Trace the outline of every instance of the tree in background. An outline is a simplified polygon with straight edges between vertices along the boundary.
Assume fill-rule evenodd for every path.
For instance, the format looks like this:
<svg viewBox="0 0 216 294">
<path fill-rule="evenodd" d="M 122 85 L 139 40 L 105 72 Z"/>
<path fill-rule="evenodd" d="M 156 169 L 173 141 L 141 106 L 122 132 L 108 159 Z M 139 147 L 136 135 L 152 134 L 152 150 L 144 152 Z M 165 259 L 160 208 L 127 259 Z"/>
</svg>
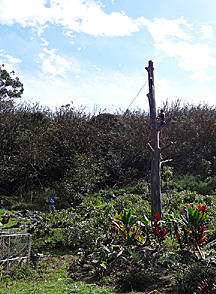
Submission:
<svg viewBox="0 0 216 294">
<path fill-rule="evenodd" d="M 18 77 L 13 77 L 15 76 L 15 72 L 13 71 L 9 73 L 4 69 L 4 64 L 2 65 L 0 65 L 0 100 L 5 102 L 14 98 L 20 98 L 23 93 L 24 89 L 23 85 L 20 81 Z"/>
</svg>

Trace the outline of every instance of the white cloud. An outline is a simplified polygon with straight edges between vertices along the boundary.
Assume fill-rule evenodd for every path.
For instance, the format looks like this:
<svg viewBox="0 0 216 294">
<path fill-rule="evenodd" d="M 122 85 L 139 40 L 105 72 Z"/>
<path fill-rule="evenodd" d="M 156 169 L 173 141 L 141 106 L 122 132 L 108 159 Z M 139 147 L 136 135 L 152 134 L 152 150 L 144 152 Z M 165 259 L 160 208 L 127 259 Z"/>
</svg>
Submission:
<svg viewBox="0 0 216 294">
<path fill-rule="evenodd" d="M 71 66 L 71 62 L 68 61 L 64 58 L 59 55 L 56 54 L 56 49 L 54 49 L 48 50 L 47 48 L 43 48 L 43 53 L 40 53 L 39 56 L 42 61 L 42 70 L 44 74 L 48 75 L 48 77 L 49 77 L 56 80 L 56 77 L 59 76 L 64 77 L 62 78 L 67 79 L 67 70 L 70 70 Z M 65 83 L 61 82 L 62 85 Z"/>
<path fill-rule="evenodd" d="M 211 65 L 216 66 L 216 58 L 207 43 L 195 43 L 191 31 L 187 31 L 193 27 L 188 24 L 185 19 L 181 17 L 181 18 L 172 20 L 168 20 L 163 18 L 155 18 L 154 21 L 143 20 L 143 22 L 147 27 L 153 38 L 155 43 L 155 47 L 165 52 L 168 56 L 177 58 L 179 62 L 178 61 L 178 66 L 188 71 L 192 72 L 191 78 L 197 79 L 199 81 L 209 81 L 215 78 L 215 76 L 209 77 L 207 75 L 208 71 L 208 67 Z M 207 30 L 210 32 L 210 29 Z"/>
<path fill-rule="evenodd" d="M 23 27 L 30 26 L 34 27 L 38 26 L 45 25 L 46 20 L 45 19 L 50 16 L 49 10 L 44 7 L 45 1 L 43 0 L 30 1 L 28 0 L 22 0 L 18 1 L 14 0 L 1 0 L 0 3 L 0 9 L 1 23 L 11 25 L 16 22 L 21 24 Z M 45 12 L 47 16 L 45 18 Z"/>
<path fill-rule="evenodd" d="M 147 26 L 147 27 L 153 38 L 157 45 L 158 44 L 165 42 L 163 41 L 169 39 L 167 40 L 173 41 L 178 40 L 191 41 L 192 37 L 191 32 L 190 33 L 186 33 L 184 29 L 184 28 L 192 30 L 192 25 L 187 24 L 186 20 L 182 17 L 181 18 L 170 20 L 168 20 L 164 18 L 156 18 L 152 21 L 142 18 L 142 23 Z"/>
<path fill-rule="evenodd" d="M 9 62 L 13 64 L 22 62 L 20 59 L 16 58 L 13 57 L 7 54 L 5 55 L 4 55 L 8 60 Z"/>
<path fill-rule="evenodd" d="M 214 37 L 214 33 L 211 25 L 204 25 L 201 27 L 201 31 L 199 32 L 203 35 L 199 38 L 202 39 L 210 39 Z"/>
<path fill-rule="evenodd" d="M 44 53 L 40 53 L 39 55 L 40 59 L 43 59 L 44 55 Z"/>
<path fill-rule="evenodd" d="M 3 49 L 0 50 L 0 55 L 2 58 L 3 61 L 4 59 L 3 63 L 6 62 L 12 65 L 18 63 L 23 62 L 18 58 L 16 58 L 10 55 L 6 54 L 5 54 Z"/>
<path fill-rule="evenodd" d="M 98 36 L 100 35 L 109 36 L 121 36 L 128 35 L 139 30 L 140 26 L 142 25 L 139 18 L 134 20 L 123 13 L 115 12 L 107 15 L 102 9 L 102 4 L 98 1 L 89 0 L 84 2 L 81 0 L 52 0 L 48 8 L 46 0 L 0 0 L 0 23 L 10 25 L 17 23 L 24 27 L 28 26 L 37 29 L 39 34 L 40 35 L 47 26 L 49 24 L 54 24 L 61 25 L 70 32 L 65 33 L 71 35 L 71 31 L 79 32 L 83 32 L 87 34 Z"/>
<path fill-rule="evenodd" d="M 21 81 L 23 80 L 23 76 L 20 72 L 19 69 L 18 64 L 22 62 L 20 59 L 4 53 L 4 50 L 0 49 L 0 64 L 4 64 L 6 70 L 9 72 L 15 71 L 15 75 L 18 76 Z"/>
<path fill-rule="evenodd" d="M 0 64 L 5 64 L 5 66 L 6 70 L 11 72 L 12 71 L 16 69 L 17 69 L 17 64 L 22 62 L 23 61 L 18 58 L 16 58 L 10 55 L 4 53 L 4 50 L 1 49 L 0 52 Z"/>
<path fill-rule="evenodd" d="M 42 43 L 43 41 L 42 46 L 47 46 L 49 44 L 48 40 L 47 42 L 44 38 L 41 38 Z"/>
</svg>

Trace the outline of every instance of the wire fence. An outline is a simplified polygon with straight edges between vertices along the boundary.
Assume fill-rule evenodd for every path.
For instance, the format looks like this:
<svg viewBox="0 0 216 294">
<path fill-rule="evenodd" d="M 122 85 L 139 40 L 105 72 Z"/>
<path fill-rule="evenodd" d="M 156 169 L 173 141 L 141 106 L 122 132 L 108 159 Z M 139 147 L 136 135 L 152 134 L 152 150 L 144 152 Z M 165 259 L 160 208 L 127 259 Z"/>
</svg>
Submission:
<svg viewBox="0 0 216 294">
<path fill-rule="evenodd" d="M 9 233 L 9 231 L 0 231 L 0 269 L 5 270 L 8 272 L 14 268 L 19 266 L 24 262 L 29 265 L 31 254 L 31 234 L 27 233 L 19 232 L 13 233 Z"/>
</svg>

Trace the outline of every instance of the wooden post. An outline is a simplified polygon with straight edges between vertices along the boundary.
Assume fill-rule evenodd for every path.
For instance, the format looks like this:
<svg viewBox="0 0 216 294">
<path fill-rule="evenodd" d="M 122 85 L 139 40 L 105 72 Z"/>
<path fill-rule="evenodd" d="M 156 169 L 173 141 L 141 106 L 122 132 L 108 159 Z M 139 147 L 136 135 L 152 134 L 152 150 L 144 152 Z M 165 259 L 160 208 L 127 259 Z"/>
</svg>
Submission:
<svg viewBox="0 0 216 294">
<path fill-rule="evenodd" d="M 161 202 L 161 181 L 160 177 L 161 173 L 160 162 L 160 158 L 159 135 L 157 118 L 156 109 L 155 97 L 154 74 L 154 70 L 153 63 L 150 59 L 148 66 L 146 69 L 148 72 L 149 89 L 149 93 L 147 95 L 149 102 L 150 109 L 151 135 L 151 146 L 149 145 L 150 149 L 152 150 L 151 173 L 151 209 L 152 219 L 154 219 L 153 214 L 157 215 L 158 212 L 162 217 Z"/>
<path fill-rule="evenodd" d="M 161 156 L 161 152 L 167 148 L 173 143 L 172 141 L 165 145 L 164 147 L 160 148 L 159 143 L 159 137 L 160 131 L 158 127 L 156 108 L 155 96 L 154 75 L 154 70 L 153 63 L 150 59 L 148 67 L 144 68 L 148 71 L 149 92 L 147 95 L 149 101 L 150 111 L 151 133 L 151 144 L 147 144 L 152 153 L 151 168 L 151 216 L 153 220 L 154 218 L 153 214 L 156 215 L 159 213 L 162 219 L 161 196 L 161 164 L 165 162 L 160 161 Z M 172 119 L 167 119 L 165 125 L 171 120 Z M 166 160 L 169 161 L 171 160 Z"/>
</svg>

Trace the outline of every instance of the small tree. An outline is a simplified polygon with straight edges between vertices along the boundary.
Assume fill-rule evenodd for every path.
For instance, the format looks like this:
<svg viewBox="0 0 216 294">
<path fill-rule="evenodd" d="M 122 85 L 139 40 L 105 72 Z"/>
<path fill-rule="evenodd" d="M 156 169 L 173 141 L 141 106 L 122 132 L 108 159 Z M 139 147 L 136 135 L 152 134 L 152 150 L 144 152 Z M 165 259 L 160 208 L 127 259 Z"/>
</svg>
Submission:
<svg viewBox="0 0 216 294">
<path fill-rule="evenodd" d="M 20 98 L 23 93 L 24 89 L 23 85 L 20 81 L 18 77 L 14 77 L 15 73 L 14 71 L 13 71 L 9 73 L 4 69 L 4 64 L 3 64 L 1 65 L 0 66 L 0 101 L 5 101 L 11 100 L 14 98 Z"/>
</svg>

